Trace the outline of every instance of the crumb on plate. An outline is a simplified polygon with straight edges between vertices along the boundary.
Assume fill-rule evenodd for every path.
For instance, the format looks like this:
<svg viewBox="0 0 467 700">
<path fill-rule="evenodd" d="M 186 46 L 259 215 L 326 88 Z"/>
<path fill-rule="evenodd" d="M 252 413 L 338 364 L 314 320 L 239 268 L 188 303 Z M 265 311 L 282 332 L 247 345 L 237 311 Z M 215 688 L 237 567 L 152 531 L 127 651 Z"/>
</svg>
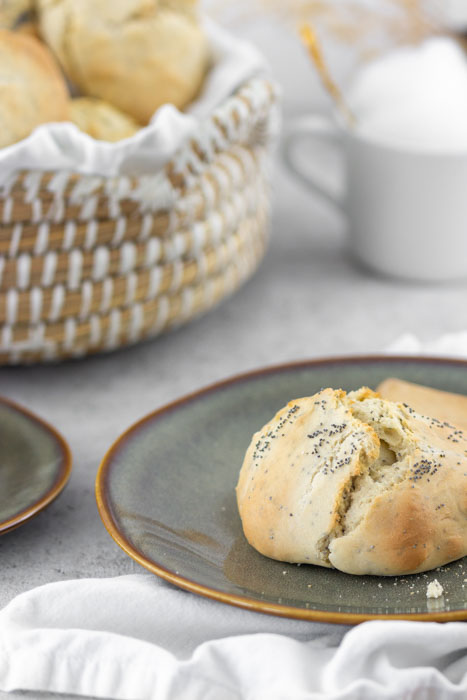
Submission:
<svg viewBox="0 0 467 700">
<path fill-rule="evenodd" d="M 443 595 L 444 590 L 442 586 L 437 579 L 435 579 L 429 583 L 427 587 L 427 593 L 426 591 L 427 598 L 437 598 Z"/>
</svg>

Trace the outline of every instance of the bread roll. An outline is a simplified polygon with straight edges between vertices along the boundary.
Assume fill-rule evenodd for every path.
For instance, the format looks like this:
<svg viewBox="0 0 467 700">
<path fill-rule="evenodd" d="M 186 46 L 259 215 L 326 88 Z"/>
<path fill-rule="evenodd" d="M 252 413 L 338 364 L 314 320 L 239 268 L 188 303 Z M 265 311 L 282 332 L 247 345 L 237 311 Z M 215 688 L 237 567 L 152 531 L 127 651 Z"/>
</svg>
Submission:
<svg viewBox="0 0 467 700">
<path fill-rule="evenodd" d="M 245 535 L 252 546 L 265 555 L 278 560 L 332 567 L 351 574 L 400 575 L 430 570 L 467 554 L 467 438 L 459 428 L 419 414 L 406 405 L 383 400 L 367 388 L 347 394 L 340 390 L 326 389 L 313 396 L 292 401 L 254 436 L 245 456 L 237 487 L 237 501 Z"/>
<path fill-rule="evenodd" d="M 398 402 L 406 403 L 420 413 L 433 416 L 442 421 L 447 421 L 454 424 L 467 431 L 467 396 L 434 389 L 395 378 L 388 378 L 377 386 L 377 392 L 382 398 Z"/>
<path fill-rule="evenodd" d="M 33 37 L 0 29 L 0 148 L 12 144 L 28 136 L 35 127 L 46 122 L 60 121 L 69 119 L 69 103 L 66 85 L 58 67 L 48 49 Z"/>
<path fill-rule="evenodd" d="M 132 118 L 106 102 L 95 98 L 82 97 L 71 100 L 71 121 L 77 125 L 80 129 L 96 139 L 113 142 L 132 136 L 138 131 L 140 127 Z"/>
<path fill-rule="evenodd" d="M 196 4 L 191 0 L 93 0 L 37 0 L 41 34 L 59 59 L 68 77 L 83 94 L 104 99 L 131 116 L 139 123 L 146 124 L 157 108 L 166 102 L 182 108 L 195 97 L 200 88 L 208 64 L 208 49 L 205 36 L 196 19 Z"/>
<path fill-rule="evenodd" d="M 15 32 L 31 36 L 42 42 L 42 39 L 40 35 L 39 27 L 36 21 L 28 20 L 20 24 L 15 28 Z"/>
</svg>

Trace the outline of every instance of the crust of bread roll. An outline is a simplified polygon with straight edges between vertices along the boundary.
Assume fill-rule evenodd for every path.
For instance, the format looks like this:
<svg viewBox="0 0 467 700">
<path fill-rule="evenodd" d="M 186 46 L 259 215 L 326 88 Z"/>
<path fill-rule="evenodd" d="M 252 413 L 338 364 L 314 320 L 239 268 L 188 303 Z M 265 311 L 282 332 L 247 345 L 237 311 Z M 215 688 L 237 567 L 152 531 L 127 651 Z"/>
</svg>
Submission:
<svg viewBox="0 0 467 700">
<path fill-rule="evenodd" d="M 79 97 L 71 100 L 71 121 L 79 127 L 80 129 L 96 139 L 113 142 L 133 136 L 141 127 L 130 117 L 108 103 L 97 98 Z"/>
<path fill-rule="evenodd" d="M 95 0 L 37 0 L 41 35 L 57 56 L 68 77 L 81 93 L 103 99 L 130 115 L 140 124 L 146 124 L 157 108 L 170 102 L 179 108 L 185 107 L 198 93 L 208 66 L 208 49 L 206 37 L 196 18 L 196 4 L 189 0 L 156 1 L 152 0 Z"/>
<path fill-rule="evenodd" d="M 467 432 L 467 396 L 439 390 L 394 378 L 388 378 L 379 384 L 376 390 L 382 398 L 392 401 L 406 403 L 423 415 L 433 416 L 442 421 L 447 421 L 457 425 Z"/>
<path fill-rule="evenodd" d="M 69 119 L 69 100 L 65 81 L 51 53 L 34 37 L 5 30 L 0 30 L 0 65 L 1 69 L 0 86 L 0 147 L 8 146 L 28 136 L 35 127 L 46 122 L 61 121 Z"/>
<path fill-rule="evenodd" d="M 40 35 L 39 27 L 36 21 L 25 21 L 20 24 L 15 28 L 15 32 L 18 33 L 23 34 L 34 37 L 36 39 L 42 42 L 42 39 Z"/>
<path fill-rule="evenodd" d="M 326 389 L 313 396 L 292 401 L 254 436 L 245 456 L 237 487 L 237 501 L 245 535 L 250 544 L 266 556 L 284 561 L 334 567 L 349 574 L 396 575 L 424 572 L 467 555 L 467 438 L 458 426 L 420 415 L 408 406 L 384 400 L 366 387 L 348 394 L 340 390 Z"/>
</svg>

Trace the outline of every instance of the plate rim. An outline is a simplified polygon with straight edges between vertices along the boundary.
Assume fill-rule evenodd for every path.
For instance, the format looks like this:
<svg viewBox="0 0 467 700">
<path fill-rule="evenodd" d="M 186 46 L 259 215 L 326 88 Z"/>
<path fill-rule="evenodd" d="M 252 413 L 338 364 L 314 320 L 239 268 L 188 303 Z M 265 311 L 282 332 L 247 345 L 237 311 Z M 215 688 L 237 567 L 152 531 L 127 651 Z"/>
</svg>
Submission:
<svg viewBox="0 0 467 700">
<path fill-rule="evenodd" d="M 59 447 L 61 454 L 60 464 L 58 474 L 52 485 L 43 496 L 33 502 L 11 517 L 4 520 L 0 521 L 0 535 L 10 532 L 32 519 L 44 510 L 49 504 L 55 500 L 65 487 L 70 477 L 72 469 L 72 454 L 70 446 L 58 430 L 52 425 L 32 411 L 8 397 L 0 396 L 0 403 L 24 416 L 44 429 L 53 439 Z"/>
<path fill-rule="evenodd" d="M 467 368 L 467 360 L 442 356 L 385 354 L 381 353 L 372 355 L 340 355 L 269 365 L 233 375 L 202 387 L 162 406 L 147 414 L 132 424 L 113 442 L 104 455 L 98 467 L 95 483 L 95 495 L 98 511 L 105 528 L 112 538 L 129 557 L 148 570 L 171 584 L 201 596 L 255 612 L 294 619 L 337 624 L 353 625 L 372 620 L 400 620 L 437 622 L 460 621 L 467 619 L 467 610 L 437 611 L 422 613 L 352 613 L 302 608 L 259 600 L 208 587 L 157 564 L 142 554 L 120 530 L 112 515 L 106 488 L 114 454 L 123 446 L 128 439 L 144 425 L 200 398 L 216 391 L 247 380 L 291 370 L 305 369 L 325 365 L 331 366 L 341 364 L 384 363 L 411 362 L 415 364 L 437 364 L 450 365 Z"/>
</svg>

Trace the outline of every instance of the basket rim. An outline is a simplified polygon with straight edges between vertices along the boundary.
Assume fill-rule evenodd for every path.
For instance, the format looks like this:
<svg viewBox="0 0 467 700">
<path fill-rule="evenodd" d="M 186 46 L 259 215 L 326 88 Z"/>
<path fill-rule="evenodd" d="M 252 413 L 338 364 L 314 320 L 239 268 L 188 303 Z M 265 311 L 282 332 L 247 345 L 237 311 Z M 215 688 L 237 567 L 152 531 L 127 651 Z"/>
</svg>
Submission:
<svg viewBox="0 0 467 700">
<path fill-rule="evenodd" d="M 207 129 L 213 129 L 218 132 L 222 129 L 226 113 L 231 110 L 239 127 L 254 115 L 253 123 L 267 117 L 273 105 L 277 103 L 280 93 L 279 86 L 272 76 L 259 74 L 250 77 L 243 81 L 208 114 L 199 119 L 199 127 L 197 134 Z M 69 179 L 79 182 L 87 180 L 98 180 L 102 183 L 115 183 L 124 182 L 127 187 L 128 184 L 138 187 L 140 183 L 158 175 L 169 174 L 178 171 L 177 162 L 183 153 L 199 148 L 197 135 L 190 134 L 166 163 L 153 172 L 144 173 L 140 175 L 135 175 L 120 173 L 109 175 L 90 172 L 84 173 L 72 168 L 64 168 L 55 170 L 46 168 L 28 169 L 19 169 L 11 173 L 11 178 L 19 179 L 21 183 L 25 178 L 32 177 L 45 178 L 49 181 L 58 175 L 67 175 Z M 261 86 L 263 95 L 255 100 L 250 99 L 249 93 Z M 10 184 L 7 188 L 9 194 L 16 189 L 21 189 L 21 185 Z M 247 111 L 238 109 L 239 102 L 247 107 Z M 2 190 L 6 185 L 0 185 L 0 200 L 2 196 Z M 231 138 L 227 143 L 235 143 L 235 138 Z"/>
<path fill-rule="evenodd" d="M 104 246 L 114 249 L 128 242 L 136 243 L 158 238 L 161 242 L 170 240 L 179 233 L 191 231 L 194 226 L 202 225 L 215 215 L 222 216 L 226 206 L 239 207 L 250 201 L 253 191 L 261 186 L 258 180 L 260 167 L 257 156 L 251 149 L 243 148 L 226 152 L 212 163 L 194 185 L 175 201 L 173 207 L 148 211 L 139 210 L 136 202 L 134 211 L 128 215 L 120 211 L 113 215 L 84 218 L 71 215 L 59 220 L 48 217 L 36 222 L 21 218 L 0 224 L 0 257 L 10 260 L 25 254 L 35 259 L 51 252 L 68 253 L 75 249 L 89 251 Z M 220 186 L 216 177 L 220 172 L 228 183 L 228 191 Z M 210 187 L 212 194 L 209 202 L 203 189 Z M 264 184 L 264 176 L 259 178 Z"/>
</svg>

